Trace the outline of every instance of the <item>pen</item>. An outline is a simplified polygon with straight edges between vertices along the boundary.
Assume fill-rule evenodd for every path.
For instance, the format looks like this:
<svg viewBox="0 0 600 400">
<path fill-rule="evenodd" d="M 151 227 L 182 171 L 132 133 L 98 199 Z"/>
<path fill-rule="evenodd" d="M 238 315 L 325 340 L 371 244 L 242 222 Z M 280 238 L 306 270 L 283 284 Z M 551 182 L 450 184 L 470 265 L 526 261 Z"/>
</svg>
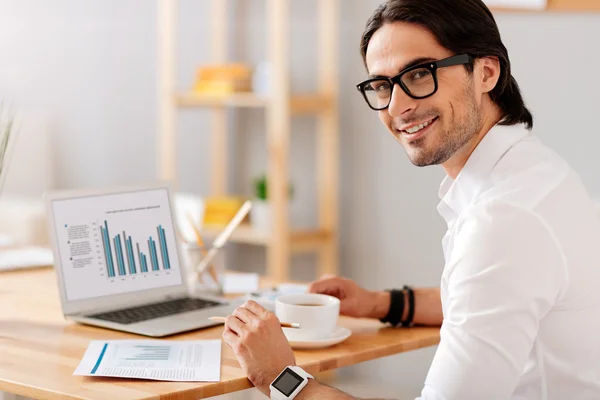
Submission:
<svg viewBox="0 0 600 400">
<path fill-rule="evenodd" d="M 296 323 L 293 323 L 281 322 L 281 327 L 290 328 L 300 329 L 300 324 Z M 216 317 L 209 317 L 209 321 L 210 320 L 218 322 L 222 322 L 224 323 L 226 319 L 225 317 L 220 317 L 214 316 Z"/>
<path fill-rule="evenodd" d="M 195 234 L 196 238 L 197 245 L 200 247 L 203 257 L 206 257 L 208 252 L 206 250 L 200 233 L 191 215 L 188 212 L 187 216 L 190 224 Z M 219 284 L 219 280 L 217 274 L 213 265 L 211 264 L 208 269 L 211 276 L 215 282 L 215 283 Z"/>
<path fill-rule="evenodd" d="M 228 224 L 220 235 L 214 240 L 213 245 L 197 267 L 196 274 L 202 274 L 218 251 L 224 246 L 231 235 L 247 214 L 253 205 L 250 201 L 246 201 L 238 211 L 231 221 Z"/>
</svg>

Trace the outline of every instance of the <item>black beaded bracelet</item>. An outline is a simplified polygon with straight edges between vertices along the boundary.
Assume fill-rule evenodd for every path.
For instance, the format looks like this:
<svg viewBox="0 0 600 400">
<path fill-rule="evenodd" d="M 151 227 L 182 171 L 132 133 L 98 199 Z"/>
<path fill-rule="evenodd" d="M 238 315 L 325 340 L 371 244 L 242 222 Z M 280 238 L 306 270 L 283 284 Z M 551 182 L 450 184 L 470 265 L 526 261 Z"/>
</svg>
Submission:
<svg viewBox="0 0 600 400">
<path fill-rule="evenodd" d="M 401 324 L 404 311 L 405 304 L 404 299 L 404 294 L 402 290 L 393 289 L 388 291 L 390 292 L 390 307 L 388 312 L 386 316 L 382 319 L 379 320 L 384 323 L 388 323 L 388 322 L 394 326 Z"/>
<path fill-rule="evenodd" d="M 402 321 L 402 326 L 412 326 L 414 317 L 415 307 L 414 292 L 412 288 L 406 285 L 403 287 L 403 291 L 406 290 L 408 295 L 408 312 L 406 320 Z"/>
</svg>

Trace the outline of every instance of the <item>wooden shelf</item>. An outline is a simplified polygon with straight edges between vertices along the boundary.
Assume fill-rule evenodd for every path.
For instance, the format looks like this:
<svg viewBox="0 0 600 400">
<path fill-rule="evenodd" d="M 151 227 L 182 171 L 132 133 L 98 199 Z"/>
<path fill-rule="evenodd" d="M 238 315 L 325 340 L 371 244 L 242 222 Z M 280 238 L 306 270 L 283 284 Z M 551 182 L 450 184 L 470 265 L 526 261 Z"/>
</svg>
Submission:
<svg viewBox="0 0 600 400">
<path fill-rule="evenodd" d="M 310 229 L 291 231 L 290 238 L 291 246 L 294 251 L 306 251 L 311 250 L 323 245 L 326 241 L 333 236 L 325 230 L 319 229 L 311 230 Z M 255 231 L 249 224 L 242 224 L 234 231 L 229 241 L 233 243 L 239 243 L 257 245 L 268 245 L 271 239 L 269 234 L 263 232 Z M 220 227 L 204 227 L 201 232 L 204 237 L 211 241 L 224 229 Z"/>
<path fill-rule="evenodd" d="M 272 102 L 268 97 L 260 96 L 250 93 L 238 93 L 221 95 L 203 94 L 188 92 L 175 95 L 176 104 L 180 107 L 210 107 L 214 108 L 231 107 L 254 108 L 265 108 L 270 106 Z M 290 100 L 290 106 L 292 114 L 313 114 L 329 108 L 331 102 L 327 96 L 316 94 L 303 94 L 293 96 Z"/>
<path fill-rule="evenodd" d="M 241 226 L 233 233 L 232 242 L 261 245 L 266 247 L 267 275 L 282 281 L 290 278 L 291 252 L 310 251 L 315 253 L 317 265 L 316 276 L 337 273 L 339 264 L 338 237 L 339 141 L 339 54 L 330 50 L 339 48 L 339 21 L 341 0 L 318 0 L 315 18 L 318 42 L 310 47 L 316 54 L 316 86 L 318 91 L 306 93 L 291 93 L 290 38 L 291 0 L 266 0 L 266 20 L 265 61 L 269 62 L 268 86 L 270 90 L 264 97 L 251 92 L 216 95 L 203 94 L 176 88 L 177 27 L 179 22 L 178 1 L 158 0 L 160 72 L 159 76 L 160 110 L 158 144 L 160 168 L 159 173 L 160 180 L 171 181 L 176 190 L 179 164 L 177 120 L 181 109 L 207 109 L 202 118 L 210 119 L 210 146 L 204 149 L 209 160 L 210 196 L 228 195 L 232 153 L 228 142 L 239 133 L 233 131 L 232 117 L 238 117 L 227 112 L 231 108 L 264 109 L 266 156 L 264 160 L 271 204 L 272 234 L 256 232 L 249 226 Z M 293 115 L 307 114 L 315 119 L 315 146 L 314 151 L 317 221 L 315 229 L 299 231 L 291 228 L 289 218 L 289 192 L 290 160 L 293 149 L 291 139 Z M 198 16 L 199 23 L 211 25 L 208 40 L 212 64 L 229 63 L 229 34 L 233 31 L 231 9 L 226 0 L 211 0 L 211 12 Z M 215 237 L 222 229 L 205 229 L 204 235 Z"/>
<path fill-rule="evenodd" d="M 202 94 L 191 92 L 179 94 L 175 95 L 176 104 L 181 107 L 236 107 L 257 108 L 266 107 L 269 103 L 267 98 L 261 97 L 251 93 L 239 93 L 223 95 L 218 95 Z"/>
<path fill-rule="evenodd" d="M 241 224 L 232 234 L 228 242 L 236 243 L 240 243 L 260 245 L 264 245 L 268 243 L 269 236 L 263 233 L 253 230 L 251 226 L 247 224 Z M 223 227 L 204 226 L 201 231 L 202 236 L 211 241 L 215 239 L 222 231 Z"/>
</svg>

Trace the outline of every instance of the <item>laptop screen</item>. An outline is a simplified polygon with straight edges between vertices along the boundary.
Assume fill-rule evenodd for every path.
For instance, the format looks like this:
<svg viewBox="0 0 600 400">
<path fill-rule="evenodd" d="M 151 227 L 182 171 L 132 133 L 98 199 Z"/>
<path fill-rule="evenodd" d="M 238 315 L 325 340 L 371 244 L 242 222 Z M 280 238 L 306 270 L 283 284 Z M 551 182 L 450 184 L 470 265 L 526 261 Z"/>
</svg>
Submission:
<svg viewBox="0 0 600 400">
<path fill-rule="evenodd" d="M 52 207 L 55 222 L 54 226 L 67 299 L 73 301 L 179 285 L 183 282 L 177 250 L 168 189 L 161 188 L 104 195 L 90 196 L 53 200 Z"/>
</svg>

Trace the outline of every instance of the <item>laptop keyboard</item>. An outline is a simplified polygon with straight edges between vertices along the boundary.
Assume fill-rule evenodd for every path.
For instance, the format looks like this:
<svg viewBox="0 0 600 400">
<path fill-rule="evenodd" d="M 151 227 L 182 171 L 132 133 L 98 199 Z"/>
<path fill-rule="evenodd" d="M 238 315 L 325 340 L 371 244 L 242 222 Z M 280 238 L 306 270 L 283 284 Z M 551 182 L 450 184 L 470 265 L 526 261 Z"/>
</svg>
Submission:
<svg viewBox="0 0 600 400">
<path fill-rule="evenodd" d="M 158 303 L 154 303 L 142 306 L 140 306 L 103 313 L 88 316 L 88 317 L 103 320 L 124 324 L 130 324 L 163 317 L 206 308 L 225 305 L 226 304 L 208 300 L 193 298 L 184 298 Z"/>
</svg>

